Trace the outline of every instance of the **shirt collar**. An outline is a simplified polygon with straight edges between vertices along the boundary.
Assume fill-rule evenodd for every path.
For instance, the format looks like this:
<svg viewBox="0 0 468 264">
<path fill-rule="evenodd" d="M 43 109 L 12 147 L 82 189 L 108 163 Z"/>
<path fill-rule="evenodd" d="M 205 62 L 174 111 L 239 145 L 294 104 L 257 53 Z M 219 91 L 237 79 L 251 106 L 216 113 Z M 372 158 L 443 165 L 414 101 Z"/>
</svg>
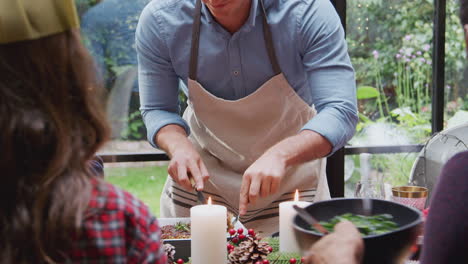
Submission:
<svg viewBox="0 0 468 264">
<path fill-rule="evenodd" d="M 258 0 L 251 0 L 251 7 L 250 11 L 249 16 L 244 26 L 246 29 L 250 29 L 254 27 L 255 25 L 256 20 L 256 16 L 259 15 L 260 9 L 258 2 Z M 211 24 L 215 22 L 214 18 L 207 7 L 206 6 L 202 0 L 202 13 L 206 18 L 208 23 Z"/>
<path fill-rule="evenodd" d="M 206 6 L 202 0 L 202 16 L 203 14 L 206 18 L 208 23 L 210 24 L 214 22 L 214 19 Z"/>
</svg>

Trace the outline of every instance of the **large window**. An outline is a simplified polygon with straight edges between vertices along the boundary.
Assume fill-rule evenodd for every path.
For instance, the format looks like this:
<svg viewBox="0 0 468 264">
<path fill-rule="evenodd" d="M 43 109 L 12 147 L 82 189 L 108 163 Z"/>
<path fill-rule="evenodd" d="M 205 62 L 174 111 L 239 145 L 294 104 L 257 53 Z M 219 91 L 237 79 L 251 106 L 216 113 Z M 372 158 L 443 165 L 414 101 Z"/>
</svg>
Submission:
<svg viewBox="0 0 468 264">
<path fill-rule="evenodd" d="M 153 150 L 146 142 L 146 131 L 139 110 L 139 102 L 137 78 L 137 62 L 135 46 L 135 32 L 140 13 L 150 0 L 76 0 L 81 18 L 81 30 L 84 42 L 95 60 L 97 72 L 105 84 L 108 94 L 107 108 L 108 116 L 112 126 L 112 136 L 113 142 L 106 147 L 105 152 L 142 152 Z"/>
<path fill-rule="evenodd" d="M 99 152 L 110 158 L 105 160 L 112 162 L 106 164 L 105 169 L 106 180 L 119 186 L 135 195 L 146 203 L 154 214 L 159 215 L 159 200 L 167 174 L 167 162 L 135 162 L 135 153 L 153 153 L 157 151 L 146 141 L 146 130 L 139 111 L 139 99 L 137 81 L 137 61 L 135 47 L 135 31 L 140 13 L 150 0 L 76 0 L 77 6 L 81 20 L 81 31 L 84 42 L 96 62 L 96 71 L 102 79 L 108 94 L 105 104 L 112 129 L 112 140 Z M 129 157 L 132 162 L 119 162 L 118 155 Z M 163 159 L 164 154 L 156 157 L 152 156 L 143 160 Z"/>
<path fill-rule="evenodd" d="M 458 0 L 448 0 L 447 3 L 446 27 L 445 64 L 445 100 L 444 127 L 449 128 L 468 122 L 468 70 L 466 62 L 466 55 L 464 41 L 464 33 L 459 20 Z"/>
<path fill-rule="evenodd" d="M 353 147 L 425 144 L 432 134 L 432 102 L 435 96 L 432 91 L 434 77 L 433 64 L 434 1 L 411 1 L 395 0 L 391 1 L 373 0 L 347 0 L 347 7 L 347 38 L 351 59 L 356 70 L 360 119 L 356 134 L 350 143 Z M 445 57 L 445 103 L 444 128 L 450 127 L 468 121 L 466 109 L 466 88 L 464 77 L 465 60 L 463 41 L 463 33 L 458 16 L 458 0 L 448 0 L 447 7 Z M 395 186 L 407 184 L 417 155 L 413 153 L 373 154 L 368 161 L 371 168 L 370 178 L 379 186 L 385 183 Z M 352 196 L 361 177 L 361 160 L 358 155 L 348 155 L 345 160 L 346 196 Z"/>
<path fill-rule="evenodd" d="M 395 0 L 391 1 L 367 0 L 348 0 L 347 5 L 347 39 L 351 58 L 356 71 L 359 112 L 360 118 L 356 134 L 350 142 L 351 146 L 374 146 L 420 144 L 427 140 L 431 133 L 432 40 L 433 32 L 433 1 L 417 1 Z M 409 174 L 416 155 L 405 153 L 389 154 L 372 155 L 368 161 L 371 168 L 370 177 L 381 185 L 383 183 L 394 185 L 403 185 L 408 182 Z M 346 196 L 354 195 L 355 186 L 361 176 L 361 160 L 358 155 L 346 156 Z"/>
</svg>

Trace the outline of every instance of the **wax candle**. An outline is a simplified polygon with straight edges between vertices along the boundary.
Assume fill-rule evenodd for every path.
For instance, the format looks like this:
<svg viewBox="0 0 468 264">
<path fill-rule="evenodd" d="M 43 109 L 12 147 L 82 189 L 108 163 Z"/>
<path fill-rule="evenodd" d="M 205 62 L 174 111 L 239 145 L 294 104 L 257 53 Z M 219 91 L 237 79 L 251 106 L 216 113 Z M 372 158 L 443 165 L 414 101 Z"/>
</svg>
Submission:
<svg viewBox="0 0 468 264">
<path fill-rule="evenodd" d="M 296 240 L 293 227 L 293 219 L 296 214 L 296 212 L 293 207 L 293 205 L 297 205 L 301 207 L 305 207 L 311 203 L 299 200 L 299 194 L 297 189 L 296 191 L 294 201 L 283 202 L 279 204 L 279 211 L 280 217 L 279 221 L 280 231 L 279 235 L 280 241 L 280 251 L 282 252 L 301 253 L 300 248 Z"/>
<path fill-rule="evenodd" d="M 227 226 L 227 212 L 226 207 L 219 205 L 213 205 L 211 201 L 211 197 L 209 197 L 207 205 L 201 205 L 195 206 L 190 209 L 191 225 L 191 264 L 226 264 L 227 262 L 226 232 Z"/>
</svg>

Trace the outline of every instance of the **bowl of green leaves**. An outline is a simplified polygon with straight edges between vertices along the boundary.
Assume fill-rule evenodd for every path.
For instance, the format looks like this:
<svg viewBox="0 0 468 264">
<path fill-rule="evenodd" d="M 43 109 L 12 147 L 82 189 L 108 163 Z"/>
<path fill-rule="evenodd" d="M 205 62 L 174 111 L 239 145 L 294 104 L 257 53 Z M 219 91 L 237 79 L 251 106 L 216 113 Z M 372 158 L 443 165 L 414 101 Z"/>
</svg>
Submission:
<svg viewBox="0 0 468 264">
<path fill-rule="evenodd" d="M 370 215 L 364 214 L 363 203 L 363 199 L 355 198 L 341 198 L 317 202 L 310 205 L 304 209 L 321 223 L 329 232 L 333 231 L 334 226 L 342 220 L 347 220 L 352 222 L 360 231 L 364 241 L 365 249 L 363 263 L 367 264 L 370 263 L 389 264 L 398 263 L 401 259 L 406 257 L 410 248 L 416 240 L 421 231 L 422 219 L 422 213 L 415 209 L 398 203 L 390 201 L 376 199 L 372 199 L 372 210 Z M 321 238 L 323 235 L 308 224 L 300 217 L 296 215 L 293 225 L 298 243 L 304 252 L 309 249 L 311 245 Z"/>
</svg>

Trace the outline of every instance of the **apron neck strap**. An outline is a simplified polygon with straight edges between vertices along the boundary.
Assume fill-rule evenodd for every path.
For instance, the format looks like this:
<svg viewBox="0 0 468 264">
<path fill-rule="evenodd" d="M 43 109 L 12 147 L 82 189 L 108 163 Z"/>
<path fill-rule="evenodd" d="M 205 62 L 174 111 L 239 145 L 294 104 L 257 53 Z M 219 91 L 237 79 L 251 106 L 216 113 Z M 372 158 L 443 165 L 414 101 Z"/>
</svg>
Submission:
<svg viewBox="0 0 468 264">
<path fill-rule="evenodd" d="M 193 18 L 194 20 L 192 30 L 192 34 L 191 51 L 189 69 L 189 78 L 193 80 L 197 79 L 198 52 L 199 50 L 200 29 L 201 19 L 201 6 L 202 8 L 201 0 L 197 0 L 194 12 Z M 274 75 L 277 75 L 281 73 L 281 70 L 277 59 L 273 42 L 272 35 L 269 25 L 268 26 L 266 11 L 264 5 L 263 0 L 258 0 L 260 4 L 260 7 L 262 15 L 263 25 L 264 39 L 267 50 L 268 56 L 273 69 Z"/>
<path fill-rule="evenodd" d="M 193 80 L 197 80 L 197 71 L 198 59 L 199 41 L 200 35 L 201 13 L 201 6 L 202 8 L 201 0 L 197 0 L 193 17 L 194 20 L 192 30 L 191 53 L 190 57 L 189 72 L 189 78 Z"/>
<path fill-rule="evenodd" d="M 281 73 L 281 69 L 277 60 L 277 59 L 273 42 L 271 30 L 267 20 L 267 16 L 265 7 L 264 6 L 264 2 L 263 0 L 259 0 L 260 6 L 262 12 L 263 24 L 264 39 L 267 50 L 268 55 L 274 72 L 274 75 L 277 75 Z"/>
</svg>

